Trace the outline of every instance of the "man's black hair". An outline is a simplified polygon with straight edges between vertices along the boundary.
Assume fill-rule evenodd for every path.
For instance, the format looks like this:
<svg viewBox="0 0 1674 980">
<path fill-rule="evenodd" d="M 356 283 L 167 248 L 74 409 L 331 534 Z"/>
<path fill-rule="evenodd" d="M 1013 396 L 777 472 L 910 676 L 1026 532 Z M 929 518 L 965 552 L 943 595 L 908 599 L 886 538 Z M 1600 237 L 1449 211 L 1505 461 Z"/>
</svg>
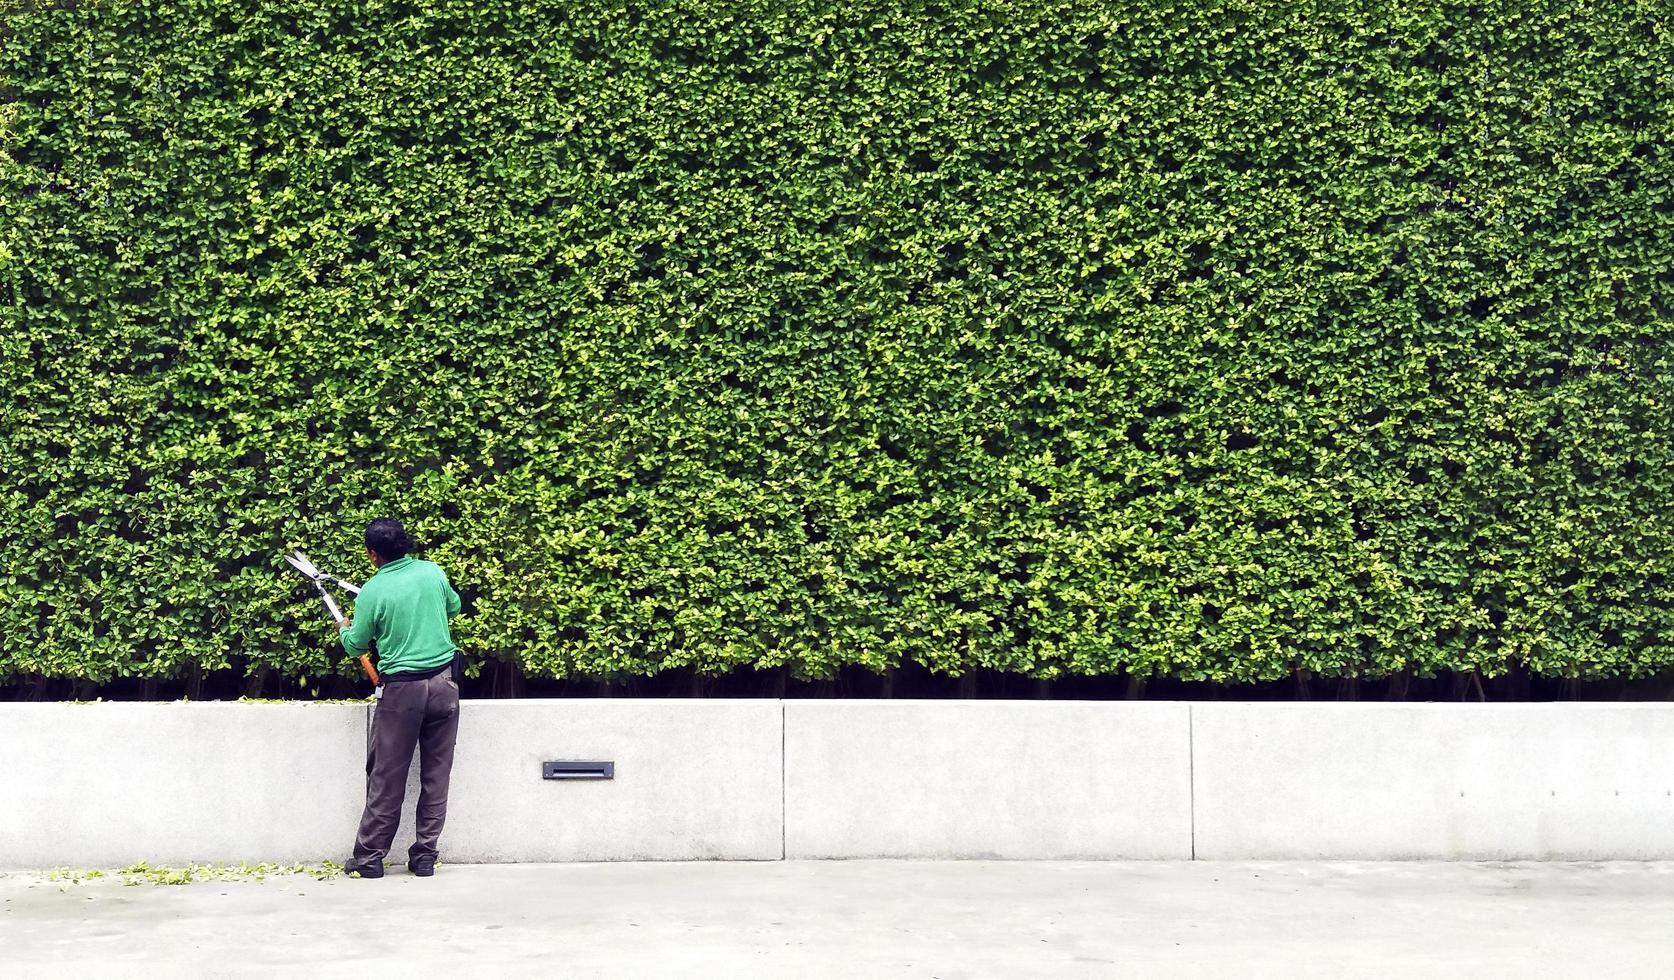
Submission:
<svg viewBox="0 0 1674 980">
<path fill-rule="evenodd" d="M 397 560 L 405 556 L 413 545 L 410 539 L 398 521 L 387 518 L 381 518 L 370 522 L 365 533 L 365 544 L 386 563 Z"/>
</svg>

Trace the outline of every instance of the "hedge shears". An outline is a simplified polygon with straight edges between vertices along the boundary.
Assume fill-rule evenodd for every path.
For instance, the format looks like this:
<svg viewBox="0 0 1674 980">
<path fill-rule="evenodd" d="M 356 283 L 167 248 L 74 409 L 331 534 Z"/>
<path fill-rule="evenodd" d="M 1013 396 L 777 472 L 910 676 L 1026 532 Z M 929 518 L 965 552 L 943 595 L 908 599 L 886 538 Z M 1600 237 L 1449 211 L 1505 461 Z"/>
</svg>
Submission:
<svg viewBox="0 0 1674 980">
<path fill-rule="evenodd" d="M 339 607 L 326 587 L 326 583 L 333 583 L 352 595 L 358 595 L 361 590 L 359 585 L 320 571 L 302 551 L 298 550 L 285 556 L 285 560 L 295 569 L 310 580 L 316 587 L 334 624 L 340 623 L 344 618 Z M 375 688 L 380 684 L 379 676 L 368 656 L 362 655 L 357 658 Z"/>
</svg>

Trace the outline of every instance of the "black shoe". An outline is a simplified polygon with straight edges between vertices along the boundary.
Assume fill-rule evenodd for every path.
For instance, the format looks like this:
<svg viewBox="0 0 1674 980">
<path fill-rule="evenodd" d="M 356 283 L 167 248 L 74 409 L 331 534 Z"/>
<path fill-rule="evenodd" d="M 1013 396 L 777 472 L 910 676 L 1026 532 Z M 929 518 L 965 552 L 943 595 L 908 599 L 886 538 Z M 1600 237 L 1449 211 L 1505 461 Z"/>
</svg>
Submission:
<svg viewBox="0 0 1674 980">
<path fill-rule="evenodd" d="M 361 878 L 366 879 L 381 878 L 384 874 L 384 869 L 381 861 L 363 861 L 351 860 L 344 865 L 344 871 L 346 875 L 357 875 Z"/>
<path fill-rule="evenodd" d="M 422 855 L 410 859 L 408 866 L 410 872 L 416 876 L 433 876 L 435 872 L 436 855 Z"/>
</svg>

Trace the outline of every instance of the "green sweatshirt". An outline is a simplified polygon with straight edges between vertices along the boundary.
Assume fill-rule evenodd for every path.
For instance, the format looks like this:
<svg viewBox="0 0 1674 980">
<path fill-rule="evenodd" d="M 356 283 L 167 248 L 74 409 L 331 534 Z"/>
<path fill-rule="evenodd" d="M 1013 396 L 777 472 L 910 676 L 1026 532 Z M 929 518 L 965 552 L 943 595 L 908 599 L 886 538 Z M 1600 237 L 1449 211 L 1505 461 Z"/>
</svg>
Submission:
<svg viewBox="0 0 1674 980">
<path fill-rule="evenodd" d="M 432 562 L 403 557 L 380 567 L 362 589 L 355 602 L 351 627 L 339 631 L 344 648 L 353 655 L 366 654 L 372 641 L 377 641 L 379 673 L 431 670 L 450 662 L 456 652 L 447 622 L 461 611 L 461 601 L 441 568 Z"/>
</svg>

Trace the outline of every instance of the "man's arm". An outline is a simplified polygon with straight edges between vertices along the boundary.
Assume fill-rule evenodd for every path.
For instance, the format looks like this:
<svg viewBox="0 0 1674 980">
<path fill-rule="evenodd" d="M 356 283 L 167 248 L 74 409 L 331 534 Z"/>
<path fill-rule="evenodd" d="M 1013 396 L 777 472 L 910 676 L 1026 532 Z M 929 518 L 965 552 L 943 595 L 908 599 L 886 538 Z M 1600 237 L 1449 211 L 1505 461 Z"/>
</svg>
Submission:
<svg viewBox="0 0 1674 980">
<path fill-rule="evenodd" d="M 374 637 L 376 616 L 376 606 L 365 590 L 356 601 L 353 620 L 339 620 L 340 638 L 345 650 L 349 653 L 357 656 L 366 654 Z"/>
<path fill-rule="evenodd" d="M 461 599 L 444 574 L 443 581 L 447 614 L 447 618 L 451 620 L 460 614 L 462 607 Z"/>
</svg>

